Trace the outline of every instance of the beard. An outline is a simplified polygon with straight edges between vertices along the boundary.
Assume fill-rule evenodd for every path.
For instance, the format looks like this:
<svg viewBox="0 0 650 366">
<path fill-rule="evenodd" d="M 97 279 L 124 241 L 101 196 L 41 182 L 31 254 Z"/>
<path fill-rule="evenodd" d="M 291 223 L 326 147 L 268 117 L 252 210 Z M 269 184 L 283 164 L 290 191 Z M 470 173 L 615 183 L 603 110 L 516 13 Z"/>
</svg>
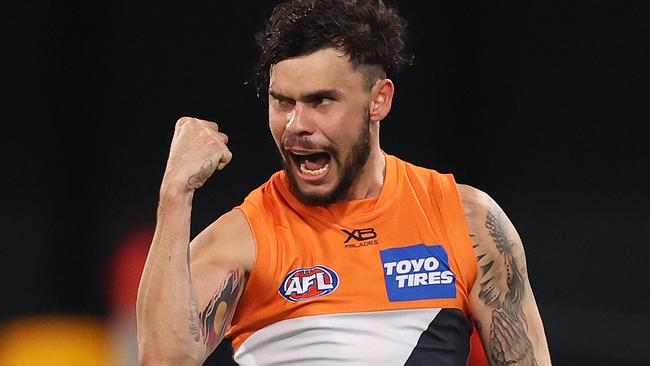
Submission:
<svg viewBox="0 0 650 366">
<path fill-rule="evenodd" d="M 296 176 L 290 162 L 291 157 L 287 156 L 281 153 L 283 167 L 288 178 L 290 190 L 303 204 L 311 206 L 326 206 L 344 200 L 347 196 L 350 188 L 358 176 L 361 172 L 367 161 L 371 151 L 369 126 L 370 124 L 370 117 L 367 111 L 364 114 L 365 123 L 362 123 L 358 133 L 359 136 L 355 143 L 351 146 L 350 151 L 344 162 L 341 161 L 340 153 L 333 149 L 325 149 L 335 161 L 340 169 L 338 180 L 333 188 L 326 192 L 316 193 L 308 193 L 301 190 L 297 182 L 299 178 Z"/>
</svg>

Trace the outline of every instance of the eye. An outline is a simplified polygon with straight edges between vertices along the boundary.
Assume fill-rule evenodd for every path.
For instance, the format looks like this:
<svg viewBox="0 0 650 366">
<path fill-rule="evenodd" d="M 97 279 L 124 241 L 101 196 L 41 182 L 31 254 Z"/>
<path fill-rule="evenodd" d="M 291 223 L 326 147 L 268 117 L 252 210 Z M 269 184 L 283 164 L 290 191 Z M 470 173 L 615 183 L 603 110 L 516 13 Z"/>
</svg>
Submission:
<svg viewBox="0 0 650 366">
<path fill-rule="evenodd" d="M 322 97 L 319 104 L 322 105 L 328 105 L 334 102 L 334 99 L 329 98 L 325 97 L 323 99 Z"/>
<path fill-rule="evenodd" d="M 316 107 L 327 106 L 331 104 L 335 101 L 335 99 L 323 96 L 319 96 L 312 98 L 309 102 L 309 103 L 312 107 Z"/>
<path fill-rule="evenodd" d="M 279 108 L 288 108 L 292 106 L 293 102 L 290 100 L 283 98 L 271 95 L 270 94 L 271 103 L 275 106 Z"/>
</svg>

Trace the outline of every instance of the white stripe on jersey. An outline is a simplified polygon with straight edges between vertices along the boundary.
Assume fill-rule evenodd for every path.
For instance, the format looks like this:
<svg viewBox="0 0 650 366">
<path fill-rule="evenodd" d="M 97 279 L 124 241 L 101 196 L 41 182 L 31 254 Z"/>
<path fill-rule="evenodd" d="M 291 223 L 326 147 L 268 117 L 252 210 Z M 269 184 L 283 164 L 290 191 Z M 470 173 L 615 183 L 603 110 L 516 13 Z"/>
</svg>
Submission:
<svg viewBox="0 0 650 366">
<path fill-rule="evenodd" d="M 415 309 L 405 310 L 320 315 L 284 320 L 270 325 L 252 334 L 240 347 L 234 355 L 235 361 L 242 366 L 298 366 L 302 365 L 317 366 L 343 365 L 348 366 L 375 366 L 404 365 L 417 343 L 421 335 L 442 309 Z"/>
</svg>

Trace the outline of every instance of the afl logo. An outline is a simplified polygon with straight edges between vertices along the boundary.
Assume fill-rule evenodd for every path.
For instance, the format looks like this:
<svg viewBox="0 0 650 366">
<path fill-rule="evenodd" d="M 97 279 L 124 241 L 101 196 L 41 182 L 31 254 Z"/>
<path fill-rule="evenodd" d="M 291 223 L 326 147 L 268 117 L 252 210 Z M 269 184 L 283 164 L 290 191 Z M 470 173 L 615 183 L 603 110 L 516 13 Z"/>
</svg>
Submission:
<svg viewBox="0 0 650 366">
<path fill-rule="evenodd" d="M 338 287 L 339 281 L 337 273 L 333 270 L 321 265 L 318 265 L 313 267 L 296 269 L 290 272 L 285 278 L 282 284 L 278 290 L 280 294 L 288 301 L 293 302 L 308 300 L 315 297 L 324 296 L 334 291 Z"/>
</svg>

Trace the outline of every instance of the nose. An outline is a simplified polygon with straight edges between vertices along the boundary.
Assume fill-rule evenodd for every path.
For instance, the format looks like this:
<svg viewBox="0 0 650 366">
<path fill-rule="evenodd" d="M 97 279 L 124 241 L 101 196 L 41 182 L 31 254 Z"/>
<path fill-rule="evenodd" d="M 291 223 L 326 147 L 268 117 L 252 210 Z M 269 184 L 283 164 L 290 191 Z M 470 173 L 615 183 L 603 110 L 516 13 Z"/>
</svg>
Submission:
<svg viewBox="0 0 650 366">
<path fill-rule="evenodd" d="M 309 135 L 313 133 L 313 124 L 311 120 L 308 108 L 302 103 L 298 102 L 287 116 L 287 120 L 286 131 L 294 135 L 300 136 L 301 135 Z"/>
</svg>

